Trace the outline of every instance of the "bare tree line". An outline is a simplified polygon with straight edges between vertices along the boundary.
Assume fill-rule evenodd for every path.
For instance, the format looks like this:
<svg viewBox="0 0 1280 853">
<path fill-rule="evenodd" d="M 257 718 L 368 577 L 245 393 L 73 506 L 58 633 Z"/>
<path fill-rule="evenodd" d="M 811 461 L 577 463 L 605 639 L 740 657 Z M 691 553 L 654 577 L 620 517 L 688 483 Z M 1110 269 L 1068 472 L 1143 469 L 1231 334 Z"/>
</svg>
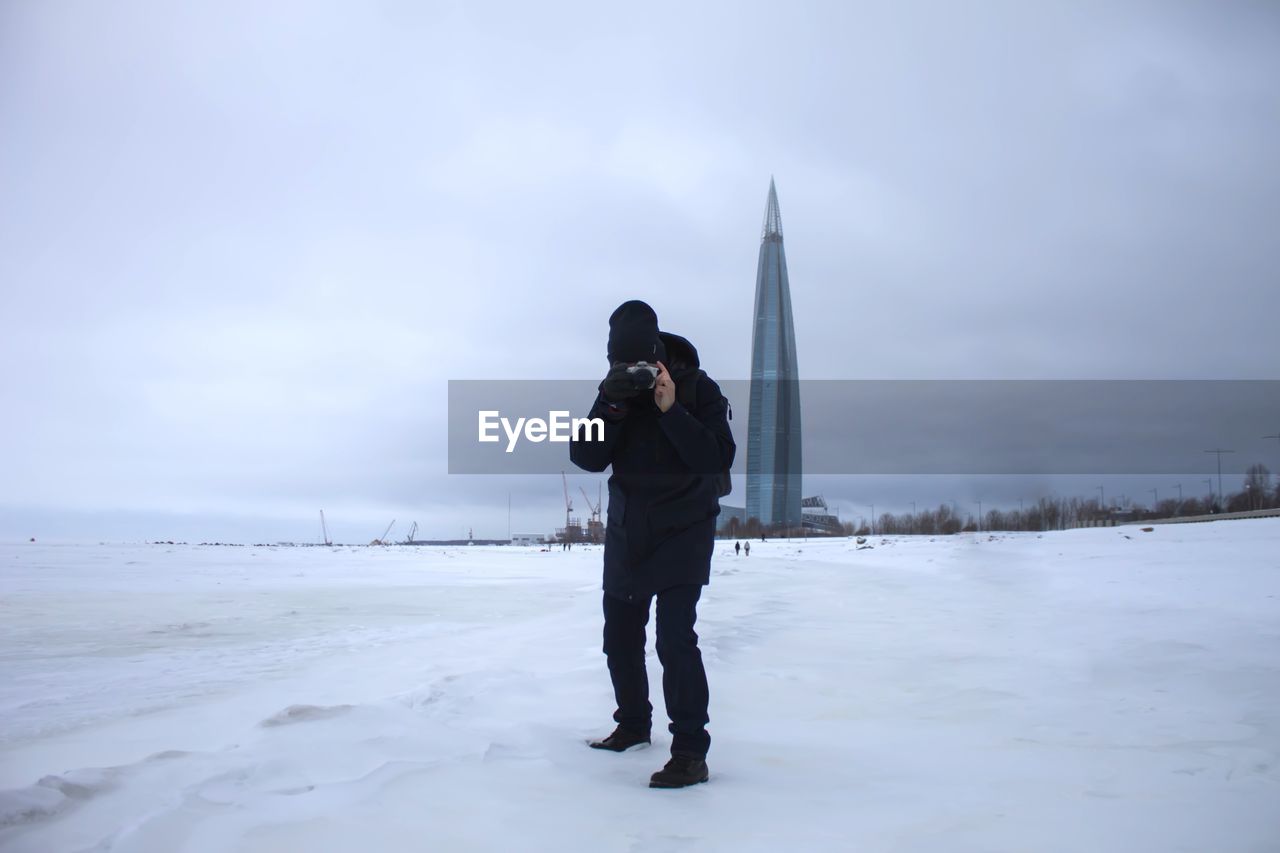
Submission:
<svg viewBox="0 0 1280 853">
<path fill-rule="evenodd" d="M 801 537 L 830 535 L 915 534 L 948 534 L 979 530 L 1034 531 L 1056 530 L 1093 525 L 1117 520 L 1138 521 L 1232 512 L 1280 508 L 1280 479 L 1273 485 L 1270 471 L 1263 464 L 1253 464 L 1247 471 L 1238 491 L 1209 497 L 1164 498 L 1150 506 L 1125 499 L 1117 505 L 1104 506 L 1098 497 L 1041 497 L 1032 504 L 1015 510 L 990 509 L 980 515 L 960 513 L 949 503 L 914 513 L 882 513 L 871 521 L 842 522 L 840 530 L 818 531 L 809 529 L 762 525 L 758 518 L 750 517 L 743 522 L 731 517 L 721 528 L 721 535 L 733 538 Z"/>
</svg>

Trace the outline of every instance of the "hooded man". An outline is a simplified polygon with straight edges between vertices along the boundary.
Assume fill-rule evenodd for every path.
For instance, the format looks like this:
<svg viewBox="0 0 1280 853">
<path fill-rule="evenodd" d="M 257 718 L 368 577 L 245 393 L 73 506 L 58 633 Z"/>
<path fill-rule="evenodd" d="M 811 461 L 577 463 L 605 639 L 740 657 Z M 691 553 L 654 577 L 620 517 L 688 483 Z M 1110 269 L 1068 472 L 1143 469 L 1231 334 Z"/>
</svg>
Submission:
<svg viewBox="0 0 1280 853">
<path fill-rule="evenodd" d="M 619 752 L 650 741 L 652 715 L 645 664 L 646 627 L 652 598 L 657 598 L 656 650 L 663 669 L 663 692 L 672 740 L 670 762 L 651 777 L 650 787 L 678 788 L 708 780 L 708 686 L 694 628 L 697 602 L 709 578 L 722 478 L 734 460 L 736 448 L 728 422 L 728 403 L 717 384 L 700 369 L 697 351 L 685 338 L 659 331 L 656 313 L 645 302 L 634 300 L 622 304 L 610 315 L 607 354 L 610 367 L 588 416 L 604 420 L 603 440 L 587 441 L 585 432 L 573 435 L 569 457 L 579 468 L 598 473 L 611 466 L 604 555 L 604 649 L 616 699 L 615 732 L 590 746 Z"/>
</svg>

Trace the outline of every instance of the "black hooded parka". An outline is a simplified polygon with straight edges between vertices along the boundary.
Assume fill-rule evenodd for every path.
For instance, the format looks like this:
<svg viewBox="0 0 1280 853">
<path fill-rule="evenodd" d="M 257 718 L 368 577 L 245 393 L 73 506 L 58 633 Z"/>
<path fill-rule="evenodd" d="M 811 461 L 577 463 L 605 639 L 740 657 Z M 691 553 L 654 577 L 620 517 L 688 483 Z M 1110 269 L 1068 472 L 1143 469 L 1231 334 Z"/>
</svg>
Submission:
<svg viewBox="0 0 1280 853">
<path fill-rule="evenodd" d="M 618 405 L 599 393 L 587 416 L 604 420 L 603 441 L 584 441 L 583 428 L 571 437 L 570 460 L 585 471 L 602 472 L 612 464 L 605 539 L 603 590 L 622 600 L 639 601 L 673 585 L 708 583 L 719 504 L 717 475 L 731 466 L 737 449 L 728 423 L 728 403 L 717 384 L 699 369 L 698 351 L 684 338 L 663 331 L 659 336 L 666 351 L 664 363 L 676 387 L 676 400 L 667 412 L 660 412 L 649 390 Z M 681 400 L 693 401 L 692 411 Z"/>
</svg>

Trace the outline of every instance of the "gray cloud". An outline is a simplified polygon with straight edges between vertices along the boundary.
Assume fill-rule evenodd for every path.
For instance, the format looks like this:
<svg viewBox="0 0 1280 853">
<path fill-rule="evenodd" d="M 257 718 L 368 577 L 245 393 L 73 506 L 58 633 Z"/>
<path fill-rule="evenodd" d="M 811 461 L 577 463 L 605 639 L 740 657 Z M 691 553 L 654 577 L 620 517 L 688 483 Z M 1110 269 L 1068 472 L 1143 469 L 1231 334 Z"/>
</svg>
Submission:
<svg viewBox="0 0 1280 853">
<path fill-rule="evenodd" d="M 505 532 L 505 487 L 446 475 L 445 386 L 449 378 L 575 378 L 600 369 L 607 312 L 626 297 L 648 298 L 666 326 L 695 340 L 713 376 L 745 376 L 758 231 L 770 173 L 779 181 L 803 376 L 810 378 L 1276 378 L 1278 176 L 1273 151 L 1280 149 L 1280 15 L 1273 3 L 697 4 L 610 10 L 595 5 L 187 4 L 7 4 L 0 8 L 0 262 L 4 418 L 0 536 L 65 513 L 202 513 L 304 524 L 321 504 L 363 521 L 411 513 L 442 536 L 469 520 Z M 534 517 L 555 521 L 559 483 L 515 484 Z M 135 528 L 104 518 L 87 537 Z"/>
</svg>

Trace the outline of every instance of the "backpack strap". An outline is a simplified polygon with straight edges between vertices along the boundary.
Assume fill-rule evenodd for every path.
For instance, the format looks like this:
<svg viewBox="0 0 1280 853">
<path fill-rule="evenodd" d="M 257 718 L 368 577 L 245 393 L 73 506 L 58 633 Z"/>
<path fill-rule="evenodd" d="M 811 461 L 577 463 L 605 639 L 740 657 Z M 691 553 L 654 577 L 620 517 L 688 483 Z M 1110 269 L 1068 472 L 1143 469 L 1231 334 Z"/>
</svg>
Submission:
<svg viewBox="0 0 1280 853">
<path fill-rule="evenodd" d="M 697 410 L 697 388 L 702 378 L 707 375 L 700 367 L 692 374 L 684 378 L 682 382 L 677 383 L 676 396 L 678 401 L 691 413 Z"/>
</svg>

